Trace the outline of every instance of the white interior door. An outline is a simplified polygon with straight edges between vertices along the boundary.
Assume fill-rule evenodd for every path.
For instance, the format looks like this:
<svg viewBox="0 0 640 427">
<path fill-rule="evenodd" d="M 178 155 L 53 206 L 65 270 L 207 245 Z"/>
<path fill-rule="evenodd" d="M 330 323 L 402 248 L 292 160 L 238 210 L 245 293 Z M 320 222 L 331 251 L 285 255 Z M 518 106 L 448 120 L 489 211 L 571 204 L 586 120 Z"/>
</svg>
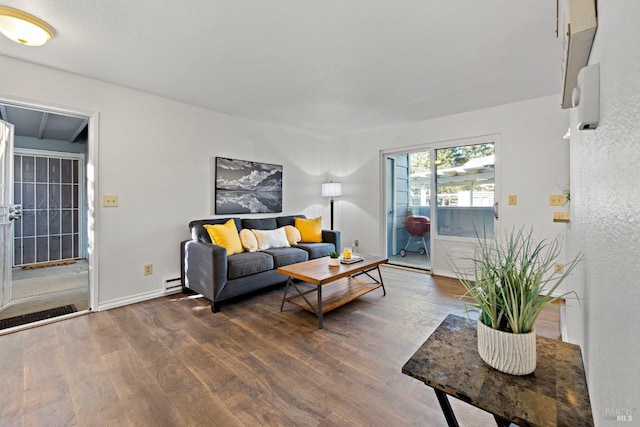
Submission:
<svg viewBox="0 0 640 427">
<path fill-rule="evenodd" d="M 8 304 L 11 300 L 11 280 L 12 258 L 11 252 L 13 235 L 13 222 L 20 214 L 20 207 L 13 206 L 13 175 L 13 144 L 14 128 L 12 124 L 0 120 L 0 309 Z"/>
</svg>

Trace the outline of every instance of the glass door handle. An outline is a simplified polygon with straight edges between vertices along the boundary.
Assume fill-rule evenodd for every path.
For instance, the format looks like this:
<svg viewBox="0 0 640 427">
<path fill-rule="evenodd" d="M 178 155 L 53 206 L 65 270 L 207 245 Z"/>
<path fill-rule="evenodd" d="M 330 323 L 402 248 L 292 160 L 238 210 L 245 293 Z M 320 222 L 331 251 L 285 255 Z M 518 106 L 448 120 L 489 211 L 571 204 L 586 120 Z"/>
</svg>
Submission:
<svg viewBox="0 0 640 427">
<path fill-rule="evenodd" d="M 499 216 L 498 212 L 499 202 L 496 201 L 493 205 L 493 214 L 496 220 L 497 220 Z"/>
</svg>

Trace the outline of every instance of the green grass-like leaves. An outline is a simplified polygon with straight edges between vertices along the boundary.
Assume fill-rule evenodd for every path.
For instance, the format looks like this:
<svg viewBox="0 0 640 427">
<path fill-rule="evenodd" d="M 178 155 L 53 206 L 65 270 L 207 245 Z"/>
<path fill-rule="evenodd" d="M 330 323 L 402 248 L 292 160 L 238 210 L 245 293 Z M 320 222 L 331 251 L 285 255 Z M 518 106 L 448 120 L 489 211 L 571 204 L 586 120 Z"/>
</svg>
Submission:
<svg viewBox="0 0 640 427">
<path fill-rule="evenodd" d="M 574 292 L 570 292 L 556 296 L 552 295 L 582 259 L 581 253 L 565 265 L 563 274 L 554 272 L 554 266 L 561 251 L 560 237 L 536 241 L 533 236 L 533 230 L 513 229 L 502 243 L 497 237 L 488 240 L 476 232 L 477 241 L 473 258 L 469 258 L 474 267 L 474 277 L 470 280 L 466 274 L 457 274 L 466 291 L 465 296 L 471 298 L 476 302 L 467 304 L 480 312 L 480 318 L 484 324 L 495 329 L 516 333 L 527 333 L 533 330 L 534 323 L 543 308 Z"/>
</svg>

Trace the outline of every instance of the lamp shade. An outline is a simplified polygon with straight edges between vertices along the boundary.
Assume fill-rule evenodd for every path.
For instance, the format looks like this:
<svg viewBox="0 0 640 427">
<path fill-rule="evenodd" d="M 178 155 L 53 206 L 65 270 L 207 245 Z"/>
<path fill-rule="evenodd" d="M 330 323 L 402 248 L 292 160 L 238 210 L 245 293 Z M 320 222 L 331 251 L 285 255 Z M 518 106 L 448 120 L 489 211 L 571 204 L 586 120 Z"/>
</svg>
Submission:
<svg viewBox="0 0 640 427">
<path fill-rule="evenodd" d="M 0 32 L 10 39 L 18 43 L 28 46 L 38 46 L 42 45 L 52 38 L 55 34 L 54 30 L 50 25 L 36 17 L 25 12 L 5 6 L 0 6 Z"/>
<path fill-rule="evenodd" d="M 323 183 L 322 186 L 322 196 L 325 197 L 337 197 L 342 196 L 342 184 L 340 183 L 328 182 L 330 183 Z"/>
</svg>

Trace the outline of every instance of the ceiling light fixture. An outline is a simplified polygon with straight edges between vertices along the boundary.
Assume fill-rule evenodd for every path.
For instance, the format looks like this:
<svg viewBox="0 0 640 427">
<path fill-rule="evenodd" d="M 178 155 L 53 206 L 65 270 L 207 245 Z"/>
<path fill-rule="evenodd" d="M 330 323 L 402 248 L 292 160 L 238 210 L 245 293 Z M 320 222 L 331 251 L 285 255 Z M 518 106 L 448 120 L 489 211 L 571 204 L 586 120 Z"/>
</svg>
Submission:
<svg viewBox="0 0 640 427">
<path fill-rule="evenodd" d="M 0 6 L 0 32 L 9 39 L 26 46 L 41 46 L 55 36 L 55 30 L 48 23 L 34 16 L 22 11 L 12 8 L 4 6 Z"/>
</svg>

